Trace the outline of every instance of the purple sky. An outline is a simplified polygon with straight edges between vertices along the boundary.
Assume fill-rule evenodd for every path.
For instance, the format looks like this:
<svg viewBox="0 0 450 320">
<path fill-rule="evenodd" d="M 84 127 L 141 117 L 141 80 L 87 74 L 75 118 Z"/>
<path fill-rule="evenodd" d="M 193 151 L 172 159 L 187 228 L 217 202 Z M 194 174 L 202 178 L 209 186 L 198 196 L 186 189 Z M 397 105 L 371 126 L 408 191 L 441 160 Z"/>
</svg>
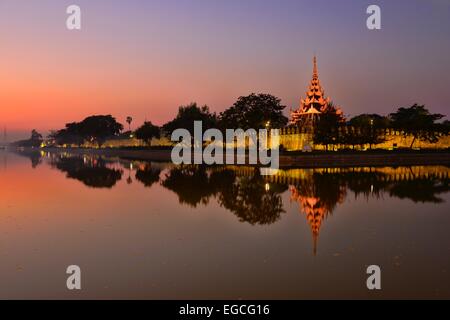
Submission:
<svg viewBox="0 0 450 320">
<path fill-rule="evenodd" d="M 113 113 L 122 123 L 127 115 L 134 116 L 136 126 L 146 119 L 160 125 L 174 117 L 179 105 L 195 101 L 219 112 L 230 106 L 239 96 L 255 92 L 271 93 L 281 98 L 288 107 L 297 107 L 306 90 L 312 71 L 312 56 L 317 53 L 320 78 L 327 94 L 350 117 L 364 112 L 386 114 L 401 106 L 409 106 L 416 103 L 424 104 L 434 112 L 448 114 L 450 95 L 450 0 L 404 0 L 386 1 L 344 0 L 334 1 L 271 0 L 196 0 L 158 1 L 120 0 L 41 0 L 37 1 L 0 0 L 0 126 L 7 126 L 12 139 L 35 127 L 43 132 L 63 127 L 66 122 L 79 120 L 91 114 Z M 65 7 L 75 3 L 82 8 L 82 31 L 68 31 L 65 27 Z M 368 4 L 378 4 L 382 10 L 382 31 L 369 31 L 366 26 Z"/>
</svg>

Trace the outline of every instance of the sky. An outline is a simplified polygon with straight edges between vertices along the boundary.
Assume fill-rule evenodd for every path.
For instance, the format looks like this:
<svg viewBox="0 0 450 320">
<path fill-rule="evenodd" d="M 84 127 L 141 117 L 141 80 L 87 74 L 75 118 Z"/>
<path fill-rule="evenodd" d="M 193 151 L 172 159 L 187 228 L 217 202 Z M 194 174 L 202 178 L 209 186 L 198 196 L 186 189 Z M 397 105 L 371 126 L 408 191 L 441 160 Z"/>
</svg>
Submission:
<svg viewBox="0 0 450 320">
<path fill-rule="evenodd" d="M 239 96 L 255 93 L 269 93 L 279 97 L 287 108 L 297 108 L 311 79 L 313 54 L 317 55 L 320 79 L 327 95 L 342 108 L 347 117 L 363 113 L 387 114 L 402 106 L 409 106 L 415 103 L 425 104 L 431 111 L 448 115 L 450 96 L 450 0 L 397 0 L 393 1 L 359 0 L 266 0 L 119 0 L 0 0 L 0 127 L 7 127 L 9 140 L 25 137 L 33 127 L 45 134 L 51 129 L 60 129 L 68 122 L 77 121 L 94 114 L 111 114 L 124 124 L 126 116 L 132 116 L 134 128 L 147 119 L 160 125 L 176 116 L 178 106 L 195 102 L 208 105 L 212 111 L 220 112 L 233 104 Z M 82 30 L 72 32 L 66 28 L 66 8 L 73 3 L 81 7 Z M 368 30 L 366 26 L 366 9 L 371 3 L 381 6 L 381 30 Z"/>
</svg>

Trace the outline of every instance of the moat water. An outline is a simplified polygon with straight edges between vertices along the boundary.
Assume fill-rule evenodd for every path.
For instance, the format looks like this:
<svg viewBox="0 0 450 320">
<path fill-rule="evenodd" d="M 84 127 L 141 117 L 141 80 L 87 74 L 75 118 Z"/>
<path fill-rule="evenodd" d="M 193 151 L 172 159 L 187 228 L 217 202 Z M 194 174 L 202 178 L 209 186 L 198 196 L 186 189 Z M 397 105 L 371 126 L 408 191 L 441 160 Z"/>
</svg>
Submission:
<svg viewBox="0 0 450 320">
<path fill-rule="evenodd" d="M 62 298 L 217 299 L 389 298 L 450 298 L 450 188 L 449 184 L 450 168 L 445 166 L 299 169 L 281 170 L 276 176 L 262 177 L 256 169 L 248 167 L 214 167 L 190 166 L 178 167 L 171 164 L 114 159 L 87 155 L 53 154 L 41 152 L 12 153 L 0 149 L 0 298 Z M 66 267 L 77 264 L 82 269 L 82 290 L 70 292 L 66 286 Z M 366 270 L 369 265 L 381 266 L 382 291 L 369 291 L 366 286 Z"/>
</svg>

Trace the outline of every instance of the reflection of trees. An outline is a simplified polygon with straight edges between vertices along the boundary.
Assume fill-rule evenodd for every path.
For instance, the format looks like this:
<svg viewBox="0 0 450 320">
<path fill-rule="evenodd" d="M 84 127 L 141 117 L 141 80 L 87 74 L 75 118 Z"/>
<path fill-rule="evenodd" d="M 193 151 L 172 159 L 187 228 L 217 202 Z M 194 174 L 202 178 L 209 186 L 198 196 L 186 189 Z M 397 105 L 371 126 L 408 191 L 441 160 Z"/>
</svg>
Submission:
<svg viewBox="0 0 450 320">
<path fill-rule="evenodd" d="M 433 203 L 439 203 L 444 201 L 436 195 L 450 191 L 448 178 L 438 178 L 432 174 L 427 177 L 414 176 L 412 173 L 396 181 L 389 181 L 388 175 L 374 171 L 375 172 L 350 172 L 343 175 L 343 179 L 348 188 L 354 192 L 356 196 L 361 193 L 367 197 L 372 196 L 379 196 L 384 192 L 388 193 L 390 197 L 396 197 L 402 199 L 409 199 L 416 203 L 420 202 L 424 203 L 428 202 Z"/>
<path fill-rule="evenodd" d="M 95 188 L 111 188 L 122 178 L 122 170 L 108 168 L 105 161 L 101 158 L 97 159 L 88 159 L 81 157 L 77 157 L 57 157 L 52 161 L 52 165 L 59 170 L 66 173 L 68 178 L 79 180 L 87 186 Z"/>
<path fill-rule="evenodd" d="M 32 167 L 34 169 L 42 163 L 42 158 L 40 153 L 36 152 L 37 153 L 31 153 L 30 156 Z"/>
<path fill-rule="evenodd" d="M 315 173 L 299 185 L 300 189 L 304 185 L 315 189 L 314 193 L 321 199 L 321 202 L 328 202 L 331 204 L 335 201 L 342 188 L 352 191 L 356 197 L 361 194 L 367 198 L 372 197 L 380 197 L 383 193 L 387 193 L 392 197 L 397 197 L 403 199 L 409 199 L 415 202 L 429 202 L 433 203 L 443 201 L 436 195 L 450 191 L 448 178 L 439 177 L 434 174 L 420 175 L 412 173 L 408 174 L 403 173 L 401 177 L 397 174 L 389 174 L 384 172 L 380 172 L 375 169 L 363 172 L 350 170 L 337 173 Z M 306 190 L 299 190 L 300 193 L 307 194 Z"/>
<path fill-rule="evenodd" d="M 29 158 L 31 161 L 32 168 L 34 169 L 39 166 L 42 162 L 42 156 L 40 151 L 36 150 L 29 150 L 27 149 L 23 150 L 17 149 L 15 152 L 16 154 Z"/>
<path fill-rule="evenodd" d="M 162 172 L 158 169 L 154 169 L 150 164 L 145 164 L 142 168 L 138 168 L 135 175 L 136 179 L 137 180 L 143 183 L 145 187 L 150 187 L 155 183 L 159 182 L 160 176 L 160 172 Z"/>
<path fill-rule="evenodd" d="M 436 202 L 443 201 L 436 195 L 449 191 L 448 179 L 439 178 L 432 174 L 427 174 L 425 179 L 413 174 L 405 174 L 409 170 L 386 169 L 380 170 L 375 168 L 335 169 L 326 169 L 314 170 L 312 174 L 306 171 L 300 175 L 300 179 L 283 183 L 269 183 L 269 181 L 288 181 L 274 177 L 262 177 L 257 170 L 253 170 L 230 168 L 212 169 L 205 166 L 181 166 L 170 170 L 162 184 L 166 188 L 173 191 L 178 195 L 180 203 L 196 207 L 200 204 L 206 205 L 211 197 L 215 197 L 221 206 L 233 212 L 241 221 L 253 224 L 269 224 L 277 221 L 284 210 L 280 194 L 288 190 L 288 184 L 291 185 L 291 198 L 299 203 L 301 212 L 305 214 L 316 240 L 318 236 L 323 220 L 333 212 L 339 204 L 343 203 L 349 190 L 357 197 L 361 194 L 367 199 L 371 197 L 380 197 L 386 193 L 392 197 L 407 198 L 417 202 Z M 284 173 L 285 179 L 290 177 Z"/>
<path fill-rule="evenodd" d="M 397 197 L 401 199 L 410 199 L 416 203 L 418 202 L 427 203 L 425 202 L 437 203 L 441 203 L 445 201 L 443 199 L 438 197 L 437 195 L 450 191 L 449 183 L 449 179 L 437 179 L 433 177 L 427 178 L 419 178 L 412 180 L 402 181 L 398 182 L 390 187 L 389 192 L 391 196 Z"/>
<path fill-rule="evenodd" d="M 365 196 L 365 198 L 373 197 L 377 197 L 379 198 L 389 185 L 389 182 L 385 182 L 385 174 L 373 171 L 375 172 L 347 172 L 341 176 L 347 186 L 355 195 L 356 198 L 361 194 Z"/>
<path fill-rule="evenodd" d="M 178 195 L 180 203 L 188 205 L 195 208 L 199 204 L 207 204 L 210 196 L 214 195 L 214 191 L 210 186 L 210 181 L 205 166 L 180 166 L 172 169 L 167 173 L 162 185 L 166 188 L 174 192 Z"/>
<path fill-rule="evenodd" d="M 284 211 L 281 195 L 279 194 L 288 189 L 279 185 L 275 185 L 271 188 L 270 184 L 266 184 L 260 174 L 258 169 L 255 169 L 255 173 L 249 177 L 245 177 L 237 178 L 234 183 L 222 189 L 219 198 L 220 205 L 231 211 L 239 217 L 240 221 L 249 223 L 253 225 L 258 224 L 270 224 L 276 222 Z"/>
<path fill-rule="evenodd" d="M 227 169 L 223 170 L 208 170 L 203 166 L 184 166 L 171 169 L 162 184 L 166 188 L 173 191 L 178 195 L 180 203 L 189 205 L 195 207 L 199 204 L 207 204 L 212 196 L 217 198 L 220 205 L 236 214 L 241 221 L 253 224 L 269 224 L 278 220 L 283 211 L 282 200 L 280 194 L 287 190 L 287 186 L 283 185 L 266 183 L 257 170 L 250 177 L 237 177 L 235 171 Z"/>
</svg>

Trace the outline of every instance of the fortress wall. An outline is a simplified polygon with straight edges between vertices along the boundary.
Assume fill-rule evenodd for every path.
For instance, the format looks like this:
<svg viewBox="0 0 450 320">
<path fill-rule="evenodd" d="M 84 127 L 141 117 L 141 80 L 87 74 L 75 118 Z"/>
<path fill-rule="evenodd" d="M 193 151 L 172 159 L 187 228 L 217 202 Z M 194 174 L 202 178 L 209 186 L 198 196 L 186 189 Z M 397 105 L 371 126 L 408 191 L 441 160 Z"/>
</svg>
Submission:
<svg viewBox="0 0 450 320">
<path fill-rule="evenodd" d="M 283 146 L 285 150 L 292 151 L 299 151 L 310 148 L 314 150 L 326 150 L 325 146 L 321 145 L 315 145 L 313 142 L 313 133 L 302 132 L 295 128 L 280 129 L 280 136 L 279 143 Z M 383 149 L 390 150 L 398 148 L 410 148 L 413 138 L 412 136 L 404 136 L 401 132 L 392 130 L 387 130 L 382 132 L 382 135 L 386 138 L 385 142 L 371 146 L 374 149 Z M 450 148 L 450 135 L 440 137 L 439 142 L 433 143 L 417 140 L 414 143 L 413 147 L 417 149 L 445 149 Z M 350 145 L 335 145 L 334 150 L 345 149 L 351 149 L 354 147 Z M 370 148 L 369 144 L 361 146 L 355 146 L 355 150 L 365 150 Z"/>
<path fill-rule="evenodd" d="M 321 145 L 315 145 L 313 142 L 313 134 L 304 130 L 297 128 L 284 128 L 279 130 L 279 145 L 282 145 L 285 150 L 290 151 L 313 150 L 326 150 L 325 146 Z M 391 150 L 397 148 L 409 148 L 413 140 L 413 136 L 404 136 L 401 132 L 388 129 L 381 133 L 387 139 L 383 143 L 371 146 L 374 149 L 380 149 Z M 103 146 L 113 148 L 128 147 L 144 147 L 147 145 L 142 141 L 135 138 L 117 139 L 107 140 Z M 445 149 L 450 148 L 450 135 L 440 137 L 438 143 L 432 143 L 416 140 L 414 144 L 414 148 L 419 149 Z M 152 146 L 172 146 L 173 144 L 168 137 L 161 137 L 161 139 L 152 138 Z M 343 145 L 335 145 L 333 150 L 346 149 L 365 150 L 371 147 L 368 145 L 359 146 Z M 96 147 L 86 143 L 83 147 Z M 344 129 L 348 131 L 353 129 Z M 248 146 L 248 142 L 244 144 Z M 243 145 L 238 146 L 243 148 Z"/>
</svg>

